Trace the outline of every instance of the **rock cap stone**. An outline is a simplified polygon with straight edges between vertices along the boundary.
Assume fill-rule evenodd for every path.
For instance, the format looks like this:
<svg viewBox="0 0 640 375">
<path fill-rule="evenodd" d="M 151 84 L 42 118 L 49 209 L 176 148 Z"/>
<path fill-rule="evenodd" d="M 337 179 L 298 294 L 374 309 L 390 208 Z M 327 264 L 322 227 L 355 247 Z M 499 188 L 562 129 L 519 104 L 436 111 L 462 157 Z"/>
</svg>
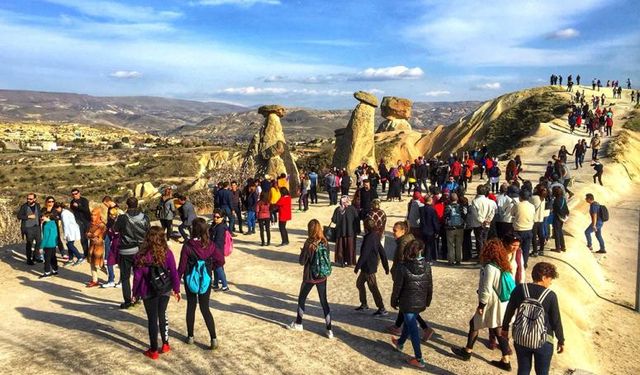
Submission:
<svg viewBox="0 0 640 375">
<path fill-rule="evenodd" d="M 358 91 L 354 93 L 354 97 L 358 100 L 363 103 L 365 103 L 374 107 L 378 107 L 378 101 L 377 97 L 370 93 L 363 91 Z"/>
<path fill-rule="evenodd" d="M 412 101 L 408 99 L 404 98 L 386 96 L 382 98 L 381 109 L 382 116 L 386 118 L 401 119 L 408 119 L 411 117 L 412 107 Z"/>
<path fill-rule="evenodd" d="M 275 104 L 271 105 L 264 105 L 258 108 L 258 113 L 266 117 L 270 114 L 274 113 L 280 117 L 281 117 L 285 116 L 286 110 L 283 106 Z"/>
</svg>

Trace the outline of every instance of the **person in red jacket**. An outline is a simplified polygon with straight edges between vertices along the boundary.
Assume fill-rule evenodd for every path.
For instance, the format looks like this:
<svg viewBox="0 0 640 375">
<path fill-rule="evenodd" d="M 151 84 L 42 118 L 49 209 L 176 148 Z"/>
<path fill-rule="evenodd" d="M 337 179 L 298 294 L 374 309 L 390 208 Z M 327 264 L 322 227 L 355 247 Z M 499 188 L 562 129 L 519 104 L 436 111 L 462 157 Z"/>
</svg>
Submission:
<svg viewBox="0 0 640 375">
<path fill-rule="evenodd" d="M 462 170 L 462 165 L 459 158 L 456 158 L 451 167 L 451 176 L 453 176 L 455 181 L 459 184 L 463 181 L 461 180 Z"/>
<path fill-rule="evenodd" d="M 282 241 L 281 246 L 285 246 L 289 244 L 289 240 L 288 233 L 286 227 L 287 222 L 291 220 L 292 216 L 291 199 L 290 193 L 286 188 L 282 187 L 280 191 L 281 196 L 277 203 L 279 215 L 278 214 L 279 226 L 279 230 L 281 235 Z"/>
</svg>

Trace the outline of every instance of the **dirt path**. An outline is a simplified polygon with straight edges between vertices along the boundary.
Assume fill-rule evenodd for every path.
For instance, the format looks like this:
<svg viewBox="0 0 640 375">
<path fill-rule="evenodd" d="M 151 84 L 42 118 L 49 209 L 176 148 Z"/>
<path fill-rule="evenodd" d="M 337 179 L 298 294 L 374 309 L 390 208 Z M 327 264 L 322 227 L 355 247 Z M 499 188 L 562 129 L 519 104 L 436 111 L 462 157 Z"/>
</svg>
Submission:
<svg viewBox="0 0 640 375">
<path fill-rule="evenodd" d="M 221 347 L 213 353 L 203 349 L 208 339 L 201 317 L 196 315 L 196 346 L 181 343 L 185 336 L 185 301 L 170 303 L 168 311 L 172 351 L 154 363 L 141 355 L 148 342 L 144 310 L 140 307 L 127 311 L 116 309 L 122 297 L 119 289 L 85 289 L 83 283 L 89 280 L 89 268 L 86 264 L 61 270 L 60 277 L 38 280 L 41 266 L 31 268 L 24 265 L 22 244 L 0 249 L 0 331 L 4 333 L 0 345 L 0 362 L 6 371 L 20 369 L 22 374 L 38 374 L 71 372 L 80 374 L 143 373 L 207 372 L 226 374 L 307 374 L 319 372 L 326 374 L 379 374 L 420 373 L 407 367 L 404 361 L 412 352 L 407 343 L 404 354 L 395 353 L 389 344 L 390 336 L 382 331 L 395 317 L 395 312 L 381 320 L 353 310 L 358 304 L 354 270 L 336 268 L 328 284 L 336 340 L 330 341 L 323 336 L 324 328 L 316 292 L 311 292 L 302 333 L 293 333 L 282 328 L 293 320 L 302 270 L 296 262 L 308 220 L 315 218 L 326 224 L 333 210 L 323 199 L 307 213 L 295 213 L 290 226 L 291 245 L 285 248 L 260 248 L 258 236 L 240 236 L 225 268 L 230 282 L 231 292 L 214 294 L 211 302 Z M 588 165 L 576 174 L 575 198 L 571 201 L 572 217 L 567 227 L 569 252 L 562 254 L 549 253 L 546 259 L 558 263 L 561 276 L 552 287 L 559 295 L 567 339 L 567 353 L 554 357 L 552 374 L 562 374 L 568 369 L 585 369 L 597 374 L 637 374 L 640 362 L 634 350 L 640 344 L 638 315 L 625 308 L 597 298 L 587 284 L 570 265 L 582 273 L 600 294 L 628 305 L 633 299 L 632 283 L 637 251 L 637 202 L 629 192 L 634 188 L 616 167 L 609 166 L 605 160 L 605 188 L 593 187 Z M 487 361 L 499 357 L 499 353 L 488 350 L 479 342 L 471 362 L 460 361 L 449 354 L 450 345 L 464 345 L 469 319 L 477 302 L 476 294 L 478 267 L 472 263 L 459 268 L 434 266 L 434 301 L 424 315 L 439 334 L 423 350 L 430 374 L 499 374 Z M 560 122 L 542 126 L 533 139 L 544 146 L 530 146 L 520 150 L 527 169 L 525 177 L 537 179 L 551 155 L 563 144 L 571 148 L 578 136 L 565 133 L 566 125 Z M 583 197 L 586 190 L 593 191 L 599 201 L 609 206 L 612 219 L 604 228 L 609 254 L 599 260 L 586 250 L 582 233 L 587 221 Z M 400 203 L 382 203 L 390 224 L 405 217 L 407 199 Z M 384 300 L 389 301 L 392 279 L 379 272 L 379 281 Z M 392 240 L 387 236 L 387 252 L 393 252 Z M 179 255 L 179 244 L 171 243 L 174 254 Z M 273 230 L 274 243 L 279 243 L 279 234 Z"/>
</svg>

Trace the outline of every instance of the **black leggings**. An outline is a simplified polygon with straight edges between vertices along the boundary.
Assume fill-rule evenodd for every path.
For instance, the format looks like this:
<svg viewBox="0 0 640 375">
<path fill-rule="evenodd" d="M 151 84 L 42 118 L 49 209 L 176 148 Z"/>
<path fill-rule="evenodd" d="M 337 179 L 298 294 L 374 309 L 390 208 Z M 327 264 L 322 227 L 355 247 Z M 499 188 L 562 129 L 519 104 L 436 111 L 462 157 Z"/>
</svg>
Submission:
<svg viewBox="0 0 640 375">
<path fill-rule="evenodd" d="M 162 295 L 160 296 L 156 296 L 143 299 L 143 302 L 148 320 L 148 327 L 150 344 L 150 348 L 153 352 L 158 350 L 158 330 L 160 333 L 163 343 L 168 343 L 168 321 L 166 317 L 166 311 L 170 297 L 166 295 Z"/>
<path fill-rule="evenodd" d="M 489 330 L 490 334 L 496 337 L 498 341 L 502 355 L 505 356 L 509 354 L 509 345 L 508 340 L 500 335 L 500 328 L 490 328 Z M 469 321 L 470 329 L 468 335 L 468 339 L 466 347 L 468 349 L 472 349 L 478 337 L 479 331 L 475 329 L 473 322 L 473 318 Z"/>
<path fill-rule="evenodd" d="M 58 270 L 57 258 L 56 253 L 56 248 L 54 247 L 52 248 L 44 248 L 44 272 L 48 274 L 49 273 L 53 270 L 53 271 L 57 272 Z"/>
<path fill-rule="evenodd" d="M 196 294 L 191 292 L 188 287 L 186 288 L 187 304 L 186 319 L 188 336 L 193 338 L 194 334 L 195 315 L 196 307 L 199 303 L 201 313 L 203 317 L 211 339 L 216 339 L 215 323 L 209 306 L 211 288 L 207 288 L 206 294 Z"/>
<path fill-rule="evenodd" d="M 298 301 L 298 307 L 296 320 L 296 324 L 302 324 L 302 320 L 304 315 L 305 307 L 305 303 L 308 296 L 314 285 L 315 285 L 318 291 L 320 302 L 322 306 L 324 314 L 326 326 L 326 329 L 331 330 L 331 323 L 330 308 L 327 299 L 326 280 L 322 282 L 317 284 L 303 282 L 301 286 Z"/>
<path fill-rule="evenodd" d="M 285 221 L 279 221 L 279 229 L 281 236 L 282 242 L 283 244 L 287 244 L 289 243 L 289 239 L 288 234 L 286 227 L 287 222 Z"/>
<path fill-rule="evenodd" d="M 166 239 L 169 240 L 173 230 L 173 220 L 161 219 L 160 220 L 161 225 L 166 231 Z"/>
<path fill-rule="evenodd" d="M 398 316 L 394 324 L 394 326 L 400 328 L 404 322 L 404 314 L 402 313 L 398 313 Z M 429 328 L 428 325 L 418 313 L 417 315 L 417 319 L 418 323 L 423 330 Z"/>
<path fill-rule="evenodd" d="M 271 240 L 270 229 L 270 219 L 260 219 L 258 220 L 259 224 L 261 243 L 269 245 Z M 266 243 L 264 237 L 266 231 Z"/>
</svg>

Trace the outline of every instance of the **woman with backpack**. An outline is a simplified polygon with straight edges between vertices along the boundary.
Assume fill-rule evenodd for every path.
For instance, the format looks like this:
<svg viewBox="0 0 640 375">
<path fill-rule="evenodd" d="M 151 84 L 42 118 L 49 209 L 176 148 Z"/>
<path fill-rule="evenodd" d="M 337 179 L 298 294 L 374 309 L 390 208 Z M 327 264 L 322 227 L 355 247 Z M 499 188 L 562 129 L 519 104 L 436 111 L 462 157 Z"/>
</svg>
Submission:
<svg viewBox="0 0 640 375">
<path fill-rule="evenodd" d="M 143 355 L 155 360 L 162 353 L 170 352 L 170 346 L 168 340 L 168 326 L 166 316 L 166 311 L 171 294 L 180 302 L 180 282 L 173 253 L 169 249 L 165 237 L 165 230 L 159 226 L 152 226 L 147 233 L 140 247 L 140 252 L 134 257 L 134 277 L 132 291 L 133 295 L 137 300 L 142 299 L 147 316 L 150 344 L 149 348 Z M 158 352 L 158 330 L 164 343 Z"/>
<path fill-rule="evenodd" d="M 511 290 L 515 285 L 511 272 L 511 266 L 507 252 L 499 238 L 486 241 L 480 255 L 480 261 L 482 265 L 478 290 L 479 303 L 471 320 L 466 347 L 452 347 L 452 352 L 466 361 L 470 360 L 474 345 L 478 337 L 480 329 L 487 328 L 497 337 L 502 355 L 501 361 L 491 361 L 491 364 L 503 370 L 510 371 L 511 367 L 509 360 L 509 345 L 507 340 L 500 336 L 500 329 Z"/>
<path fill-rule="evenodd" d="M 260 195 L 260 199 L 256 205 L 256 214 L 259 225 L 261 244 L 261 246 L 270 246 L 271 235 L 270 232 L 270 225 L 271 215 L 269 197 L 269 191 L 265 192 L 263 191 Z M 266 235 L 266 243 L 265 240 L 265 233 Z"/>
<path fill-rule="evenodd" d="M 224 270 L 225 258 L 224 251 L 226 242 L 231 240 L 229 228 L 225 222 L 224 217 L 224 211 L 221 209 L 215 209 L 213 213 L 213 220 L 212 225 L 209 230 L 209 238 L 215 244 L 216 259 L 218 259 L 214 269 L 214 279 L 212 289 L 215 291 L 221 291 L 225 292 L 229 290 L 226 277 L 226 274 Z M 221 289 L 218 285 L 221 284 Z M 229 237 L 227 234 L 228 231 Z"/>
<path fill-rule="evenodd" d="M 282 243 L 278 246 L 285 246 L 289 245 L 289 238 L 288 233 L 286 227 L 287 222 L 291 220 L 292 216 L 291 197 L 289 192 L 286 187 L 280 187 L 280 197 L 276 204 L 278 208 L 279 215 L 278 216 L 278 222 Z"/>
<path fill-rule="evenodd" d="M 315 285 L 317 289 L 321 305 L 323 310 L 326 327 L 326 335 L 329 339 L 333 338 L 330 309 L 327 299 L 327 278 L 331 273 L 331 263 L 329 257 L 328 242 L 324 236 L 322 226 L 318 220 L 312 219 L 308 224 L 308 237 L 303 246 L 299 258 L 299 262 L 303 267 L 303 278 L 299 294 L 296 320 L 286 327 L 294 331 L 303 331 L 302 321 L 305 310 L 305 303 L 308 295 Z"/>
<path fill-rule="evenodd" d="M 198 304 L 210 336 L 210 351 L 219 348 L 215 329 L 215 323 L 209 307 L 211 288 L 211 278 L 212 272 L 220 263 L 224 264 L 224 255 L 217 251 L 214 243 L 210 240 L 208 232 L 209 228 L 204 218 L 196 218 L 192 224 L 192 237 L 182 246 L 178 271 L 179 278 L 184 278 L 185 289 L 187 300 L 187 311 L 186 315 L 187 331 L 187 344 L 194 344 L 194 336 L 195 312 Z"/>
<path fill-rule="evenodd" d="M 421 346 L 421 339 L 417 322 L 420 312 L 424 311 L 431 304 L 433 289 L 431 267 L 424 259 L 424 243 L 414 239 L 404 250 L 404 260 L 397 268 L 394 280 L 391 304 L 394 309 L 398 309 L 404 318 L 402 333 L 398 339 L 392 337 L 392 342 L 396 350 L 402 352 L 404 343 L 410 338 L 416 356 L 408 361 L 411 366 L 423 368 L 427 365 L 422 357 Z"/>
<path fill-rule="evenodd" d="M 518 366 L 518 375 L 528 375 L 531 371 L 533 359 L 536 375 L 548 375 L 552 357 L 554 349 L 553 345 L 554 335 L 557 340 L 557 353 L 561 354 L 564 350 L 564 338 L 561 317 L 557 295 L 549 289 L 554 279 L 558 278 L 558 274 L 554 265 L 546 262 L 540 262 L 533 267 L 532 273 L 533 283 L 519 284 L 514 290 L 507 306 L 502 323 L 502 337 L 507 341 L 509 336 L 509 326 L 514 314 L 516 318 L 513 326 L 513 337 Z M 539 316 L 538 321 L 532 321 L 524 317 L 529 316 Z M 542 331 L 538 330 L 543 327 Z"/>
<path fill-rule="evenodd" d="M 563 230 L 564 222 L 569 218 L 569 211 L 566 198 L 565 197 L 563 191 L 560 186 L 555 186 L 552 191 L 553 197 L 552 211 L 553 215 L 553 219 L 552 224 L 555 243 L 555 249 L 552 251 L 559 252 L 566 252 L 566 248 Z"/>
</svg>

